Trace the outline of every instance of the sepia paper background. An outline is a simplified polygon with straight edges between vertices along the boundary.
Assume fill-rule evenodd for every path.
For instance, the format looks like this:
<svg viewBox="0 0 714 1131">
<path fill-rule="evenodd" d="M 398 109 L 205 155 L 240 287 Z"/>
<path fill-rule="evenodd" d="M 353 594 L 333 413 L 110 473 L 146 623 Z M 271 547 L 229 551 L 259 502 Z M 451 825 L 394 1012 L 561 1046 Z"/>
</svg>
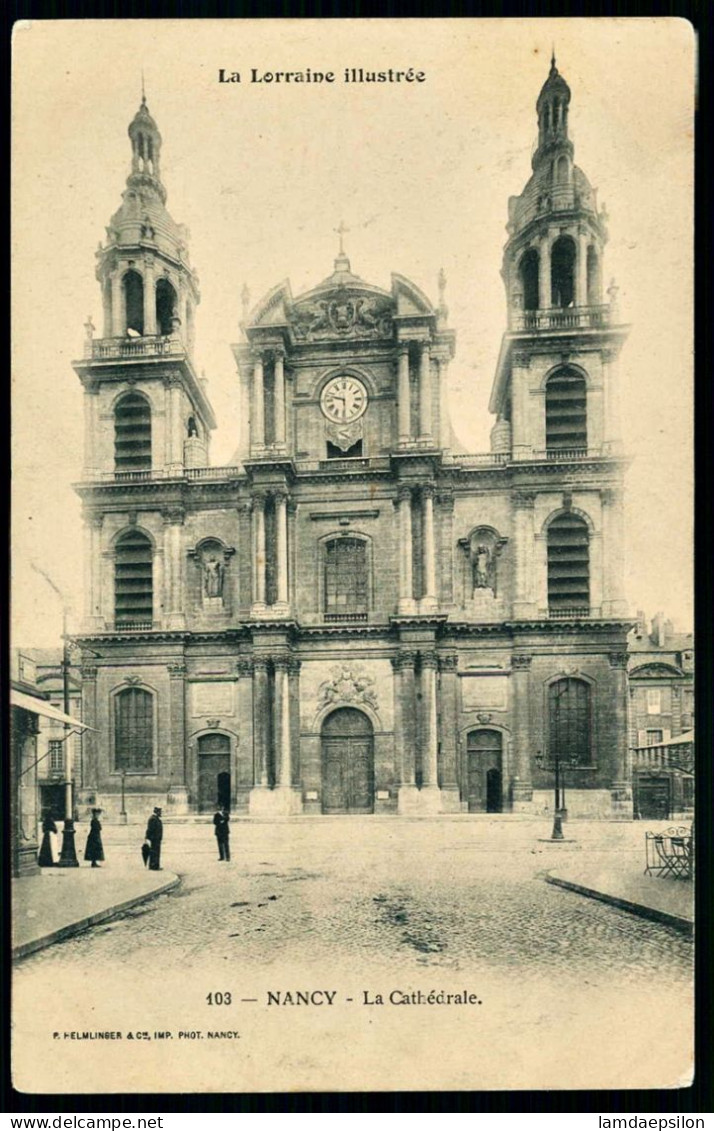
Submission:
<svg viewBox="0 0 714 1131">
<path fill-rule="evenodd" d="M 13 69 L 13 643 L 49 647 L 59 640 L 61 611 L 28 564 L 45 564 L 74 604 L 72 629 L 78 627 L 82 598 L 80 505 L 70 486 L 81 477 L 82 390 L 69 362 L 80 356 L 87 314 L 101 327 L 101 300 L 94 274 L 94 250 L 119 202 L 131 161 L 127 126 L 139 106 L 143 70 L 148 104 L 163 136 L 162 173 L 172 217 L 190 228 L 190 258 L 200 277 L 202 298 L 196 317 L 196 368 L 204 372 L 219 425 L 212 444 L 211 463 L 229 463 L 239 436 L 237 378 L 229 344 L 239 339 L 241 287 L 250 287 L 251 304 L 286 277 L 297 295 L 331 274 L 341 219 L 353 272 L 386 287 L 392 270 L 409 277 L 435 300 L 438 269 L 446 271 L 449 324 L 457 331 L 457 353 L 449 375 L 449 401 L 456 432 L 469 451 L 488 451 L 491 424 L 487 404 L 507 312 L 500 270 L 509 198 L 525 187 L 537 131 L 535 101 L 548 72 L 552 46 L 572 93 L 570 124 L 576 160 L 607 204 L 610 220 L 603 281 L 616 277 L 623 320 L 633 326 L 621 362 L 623 437 L 633 462 L 626 479 L 626 562 L 629 605 L 652 614 L 660 609 L 686 629 L 692 617 L 692 168 L 695 43 L 690 25 L 678 20 L 545 20 L 531 21 L 50 21 L 15 25 Z M 23 1086 L 62 1090 L 267 1090 L 288 1088 L 593 1087 L 592 1071 L 573 1067 L 555 1084 L 548 1052 L 530 1035 L 526 1051 L 516 1030 L 497 1046 L 465 1018 L 389 1016 L 378 1037 L 344 1010 L 331 1020 L 261 1018 L 252 1023 L 248 1061 L 229 1050 L 151 1049 L 93 1048 L 62 1061 L 37 1044 L 37 1019 L 15 1013 Z M 152 1029 L 187 994 L 194 971 L 172 972 L 169 952 L 166 971 L 140 988 L 121 966 L 105 971 L 102 1000 L 90 1002 L 74 971 L 62 988 L 77 1020 L 107 1024 L 112 995 L 135 995 Z M 346 67 L 424 70 L 425 83 L 370 86 L 249 84 L 249 70 L 342 70 Z M 608 1034 L 611 1003 L 605 991 L 590 1002 L 591 1034 Z M 662 1065 L 660 1084 L 675 1084 L 683 1066 Z M 244 74 L 242 84 L 218 84 L 220 67 Z M 601 1086 L 628 1086 L 628 1047 L 622 1047 L 622 1079 Z M 345 971 L 328 970 L 329 985 L 344 981 Z"/>
</svg>

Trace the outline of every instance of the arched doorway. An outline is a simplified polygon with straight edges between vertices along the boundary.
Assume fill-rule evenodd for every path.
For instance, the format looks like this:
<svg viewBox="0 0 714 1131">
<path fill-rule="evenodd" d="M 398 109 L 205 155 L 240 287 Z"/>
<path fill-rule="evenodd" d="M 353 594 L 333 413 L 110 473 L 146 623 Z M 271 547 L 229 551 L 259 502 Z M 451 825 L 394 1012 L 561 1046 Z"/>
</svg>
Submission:
<svg viewBox="0 0 714 1131">
<path fill-rule="evenodd" d="M 468 812 L 501 812 L 503 807 L 502 764 L 502 733 L 490 728 L 469 732 L 467 739 L 467 776 Z"/>
<path fill-rule="evenodd" d="M 322 813 L 370 813 L 374 811 L 374 745 L 372 724 L 364 713 L 354 708 L 339 708 L 326 717 L 322 727 Z"/>
<path fill-rule="evenodd" d="M 198 802 L 200 812 L 211 812 L 219 805 L 229 808 L 231 795 L 230 756 L 230 740 L 227 735 L 217 734 L 208 734 L 198 737 L 199 778 Z"/>
</svg>

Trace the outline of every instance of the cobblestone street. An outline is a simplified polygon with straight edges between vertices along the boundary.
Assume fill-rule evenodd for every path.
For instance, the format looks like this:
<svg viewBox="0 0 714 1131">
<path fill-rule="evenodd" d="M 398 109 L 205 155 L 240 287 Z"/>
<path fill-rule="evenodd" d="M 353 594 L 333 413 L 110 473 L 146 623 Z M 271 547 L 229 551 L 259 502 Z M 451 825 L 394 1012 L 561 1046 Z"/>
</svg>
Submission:
<svg viewBox="0 0 714 1131">
<path fill-rule="evenodd" d="M 50 1040 L 47 1075 L 59 1086 L 68 1065 L 84 1057 L 99 1090 L 124 1062 L 132 1080 L 155 1074 L 151 1088 L 176 1087 L 176 1070 L 189 1087 L 278 1089 L 310 1081 L 314 1087 L 464 1087 L 663 1086 L 686 1076 L 689 1060 L 692 943 L 674 930 L 548 885 L 542 873 L 564 860 L 613 851 L 639 863 L 642 831 L 635 826 L 578 824 L 576 844 L 554 846 L 537 841 L 548 832 L 534 822 L 502 819 L 417 821 L 365 818 L 322 819 L 279 823 L 233 822 L 231 863 L 218 863 L 211 825 L 167 825 L 162 864 L 183 876 L 180 888 L 19 964 L 15 981 L 16 1052 L 25 1042 Z M 134 1060 L 134 1045 L 51 1040 L 54 1031 L 89 1029 L 173 1031 L 172 1045 L 153 1039 Z M 108 829 L 107 869 L 139 867 L 140 828 Z M 458 1007 L 390 1005 L 386 999 L 418 990 L 473 993 L 479 1004 Z M 334 1005 L 269 1005 L 266 994 L 335 989 Z M 210 1030 L 240 1032 L 237 1043 L 205 1041 Z M 230 1005 L 208 1005 L 207 994 L 231 993 Z M 201 1031 L 199 1039 L 178 1038 L 178 1031 Z"/>
</svg>

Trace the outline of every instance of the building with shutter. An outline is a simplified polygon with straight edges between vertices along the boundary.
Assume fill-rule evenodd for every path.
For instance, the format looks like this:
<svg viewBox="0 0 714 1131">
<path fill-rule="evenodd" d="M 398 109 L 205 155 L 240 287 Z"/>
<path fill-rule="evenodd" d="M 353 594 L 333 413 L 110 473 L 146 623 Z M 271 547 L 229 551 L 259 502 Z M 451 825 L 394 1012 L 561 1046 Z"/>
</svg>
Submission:
<svg viewBox="0 0 714 1131">
<path fill-rule="evenodd" d="M 637 611 L 637 622 L 628 639 L 628 672 L 630 692 L 629 739 L 632 750 L 634 809 L 636 817 L 666 819 L 677 814 L 689 816 L 694 804 L 694 634 L 681 632 L 660 612 L 652 619 L 649 631 L 643 612 Z"/>
<path fill-rule="evenodd" d="M 454 439 L 446 406 L 448 368 L 456 348 L 440 276 L 436 300 L 398 272 L 384 288 L 358 276 L 342 245 L 327 277 L 300 295 L 282 281 L 242 316 L 234 347 L 243 431 L 231 466 L 211 467 L 208 448 L 215 423 L 205 383 L 193 364 L 194 311 L 200 297 L 184 230 L 168 214 L 160 167 L 162 138 L 144 100 L 130 127 L 131 173 L 96 259 L 105 317 L 100 338 L 88 322 L 84 356 L 74 364 L 85 394 L 86 443 L 80 495 L 84 504 L 87 605 L 83 643 L 95 654 L 83 666 L 84 781 L 110 818 L 117 813 L 123 780 L 130 819 L 162 803 L 168 816 L 207 812 L 219 801 L 248 814 L 542 812 L 552 804 L 552 773 L 536 760 L 567 762 L 568 806 L 571 816 L 632 817 L 627 731 L 627 614 L 623 590 L 623 454 L 617 410 L 618 358 L 628 330 L 620 321 L 614 287 L 602 295 L 606 218 L 568 138 L 570 91 L 554 62 L 537 101 L 538 140 L 525 190 L 510 200 L 503 266 L 508 318 L 491 393 L 491 451 L 467 454 Z"/>
</svg>

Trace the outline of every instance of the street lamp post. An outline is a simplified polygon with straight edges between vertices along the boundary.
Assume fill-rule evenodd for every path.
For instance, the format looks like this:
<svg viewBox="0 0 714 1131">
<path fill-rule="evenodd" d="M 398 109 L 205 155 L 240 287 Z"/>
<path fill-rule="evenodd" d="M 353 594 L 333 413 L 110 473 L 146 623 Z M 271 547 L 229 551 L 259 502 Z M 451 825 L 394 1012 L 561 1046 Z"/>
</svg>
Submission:
<svg viewBox="0 0 714 1131">
<path fill-rule="evenodd" d="M 539 751 L 535 757 L 536 764 L 540 769 L 553 770 L 554 774 L 554 821 L 550 840 L 559 841 L 565 840 L 562 827 L 563 820 L 566 816 L 565 803 L 565 781 L 562 767 L 575 764 L 573 757 L 564 757 L 558 752 L 554 752 L 551 764 Z"/>
<path fill-rule="evenodd" d="M 122 824 L 126 824 L 128 819 L 125 804 L 125 787 L 126 771 L 124 767 L 121 772 L 121 802 L 120 821 Z"/>
<path fill-rule="evenodd" d="M 65 817 L 62 838 L 62 846 L 58 863 L 58 867 L 80 867 L 76 854 L 73 803 L 72 760 L 72 753 L 69 734 L 70 724 L 65 724 L 65 742 L 64 740 L 66 781 L 65 788 Z M 69 650 L 69 644 L 67 632 L 67 608 L 63 601 L 63 656 L 62 661 L 63 683 L 63 708 L 65 715 L 69 715 L 69 669 L 70 665 Z"/>
</svg>

